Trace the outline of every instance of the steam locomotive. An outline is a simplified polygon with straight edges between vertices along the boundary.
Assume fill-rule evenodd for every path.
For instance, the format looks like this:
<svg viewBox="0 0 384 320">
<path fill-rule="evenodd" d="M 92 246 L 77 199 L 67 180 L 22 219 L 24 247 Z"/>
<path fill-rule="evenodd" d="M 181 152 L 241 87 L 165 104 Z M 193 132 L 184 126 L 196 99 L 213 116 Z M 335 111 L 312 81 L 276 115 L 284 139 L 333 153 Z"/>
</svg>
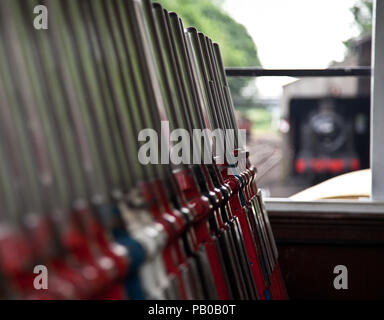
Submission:
<svg viewBox="0 0 384 320">
<path fill-rule="evenodd" d="M 325 78 L 307 78 L 299 80 L 285 86 L 283 96 L 283 117 L 281 128 L 285 140 L 284 147 L 288 160 L 284 169 L 285 177 L 296 177 L 311 183 L 316 183 L 340 174 L 369 167 L 370 105 L 370 85 L 369 78 L 343 77 L 338 78 L 329 77 Z M 355 44 L 352 53 L 341 63 L 332 66 L 370 65 L 370 50 L 371 40 L 369 36 Z"/>
</svg>

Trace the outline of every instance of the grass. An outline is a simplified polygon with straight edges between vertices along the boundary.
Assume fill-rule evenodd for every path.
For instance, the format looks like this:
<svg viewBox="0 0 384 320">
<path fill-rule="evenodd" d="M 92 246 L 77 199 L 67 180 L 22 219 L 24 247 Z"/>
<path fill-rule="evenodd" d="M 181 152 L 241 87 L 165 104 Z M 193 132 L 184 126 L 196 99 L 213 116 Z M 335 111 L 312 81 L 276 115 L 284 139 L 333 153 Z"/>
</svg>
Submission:
<svg viewBox="0 0 384 320">
<path fill-rule="evenodd" d="M 245 115 L 248 119 L 252 121 L 252 128 L 253 132 L 266 132 L 273 131 L 272 126 L 272 116 L 269 110 L 264 108 L 240 108 L 242 109 L 238 109 L 240 113 Z"/>
</svg>

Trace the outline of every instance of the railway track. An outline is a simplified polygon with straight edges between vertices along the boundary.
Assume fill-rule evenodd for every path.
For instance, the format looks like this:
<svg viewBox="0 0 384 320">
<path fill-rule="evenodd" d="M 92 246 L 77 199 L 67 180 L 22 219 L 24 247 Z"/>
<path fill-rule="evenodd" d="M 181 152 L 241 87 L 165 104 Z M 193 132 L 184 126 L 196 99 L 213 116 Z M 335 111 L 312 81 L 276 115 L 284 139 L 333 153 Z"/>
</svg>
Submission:
<svg viewBox="0 0 384 320">
<path fill-rule="evenodd" d="M 262 182 L 266 180 L 271 180 L 268 176 L 274 168 L 275 168 L 280 164 L 283 157 L 281 146 L 281 142 L 277 139 L 263 138 L 261 139 L 251 139 L 248 145 L 248 150 L 250 151 L 252 163 L 255 165 L 258 171 L 257 176 L 257 182 Z M 273 174 L 274 180 L 277 174 Z"/>
</svg>

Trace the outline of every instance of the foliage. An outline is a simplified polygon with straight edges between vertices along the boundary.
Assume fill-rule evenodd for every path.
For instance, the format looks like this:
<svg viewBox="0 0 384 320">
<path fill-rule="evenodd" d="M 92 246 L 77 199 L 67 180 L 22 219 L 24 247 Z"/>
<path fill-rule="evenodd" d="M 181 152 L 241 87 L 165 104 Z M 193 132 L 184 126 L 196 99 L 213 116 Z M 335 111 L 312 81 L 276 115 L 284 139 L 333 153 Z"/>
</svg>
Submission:
<svg viewBox="0 0 384 320">
<path fill-rule="evenodd" d="M 371 32 L 372 26 L 372 7 L 373 5 L 372 0 L 360 0 L 350 9 L 353 14 L 355 20 L 360 30 L 360 33 L 363 34 Z"/>
<path fill-rule="evenodd" d="M 354 17 L 355 23 L 359 30 L 359 36 L 362 36 L 371 33 L 372 28 L 372 24 L 373 6 L 372 0 L 357 0 L 351 9 L 350 9 Z M 344 42 L 349 51 L 351 49 L 355 38 L 351 38 Z"/>
<path fill-rule="evenodd" d="M 272 115 L 270 111 L 268 109 L 264 108 L 255 108 L 255 107 L 251 105 L 250 107 L 246 108 L 243 109 L 242 114 L 252 121 L 252 130 L 255 132 L 263 131 L 264 132 L 271 131 L 272 129 Z"/>
<path fill-rule="evenodd" d="M 244 26 L 233 19 L 221 8 L 221 1 L 215 0 L 158 0 L 164 7 L 170 11 L 175 11 L 182 19 L 185 27 L 193 26 L 211 38 L 215 42 L 219 43 L 225 66 L 260 66 L 260 62 L 258 56 L 256 47 L 252 39 Z M 231 93 L 235 101 L 241 96 L 241 91 L 248 83 L 250 79 L 238 78 L 230 78 Z"/>
</svg>

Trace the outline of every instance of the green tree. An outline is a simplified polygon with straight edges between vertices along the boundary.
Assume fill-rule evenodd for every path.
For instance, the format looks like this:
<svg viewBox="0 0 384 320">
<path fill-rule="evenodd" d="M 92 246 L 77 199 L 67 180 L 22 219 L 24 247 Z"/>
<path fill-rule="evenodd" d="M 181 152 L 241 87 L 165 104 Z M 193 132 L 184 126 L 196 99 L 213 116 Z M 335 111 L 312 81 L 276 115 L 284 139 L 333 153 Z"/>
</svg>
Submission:
<svg viewBox="0 0 384 320">
<path fill-rule="evenodd" d="M 233 19 L 221 8 L 221 1 L 215 0 L 158 0 L 167 10 L 176 12 L 182 19 L 185 27 L 194 26 L 200 31 L 204 33 L 220 45 L 221 50 L 225 66 L 260 66 L 260 62 L 258 56 L 256 46 L 254 42 L 244 26 Z M 242 89 L 247 85 L 250 79 L 246 78 L 229 78 L 230 89 L 235 102 L 242 98 L 241 93 Z"/>
<path fill-rule="evenodd" d="M 372 29 L 372 17 L 373 5 L 372 0 L 360 0 L 355 3 L 355 5 L 351 8 L 351 12 L 352 12 L 357 25 L 358 25 L 361 34 L 363 34 L 370 33 Z"/>
<path fill-rule="evenodd" d="M 355 23 L 359 30 L 359 37 L 371 33 L 372 27 L 373 4 L 372 0 L 357 0 L 350 10 L 354 17 Z M 344 42 L 349 51 L 352 47 L 355 40 L 355 38 L 351 38 Z"/>
</svg>

